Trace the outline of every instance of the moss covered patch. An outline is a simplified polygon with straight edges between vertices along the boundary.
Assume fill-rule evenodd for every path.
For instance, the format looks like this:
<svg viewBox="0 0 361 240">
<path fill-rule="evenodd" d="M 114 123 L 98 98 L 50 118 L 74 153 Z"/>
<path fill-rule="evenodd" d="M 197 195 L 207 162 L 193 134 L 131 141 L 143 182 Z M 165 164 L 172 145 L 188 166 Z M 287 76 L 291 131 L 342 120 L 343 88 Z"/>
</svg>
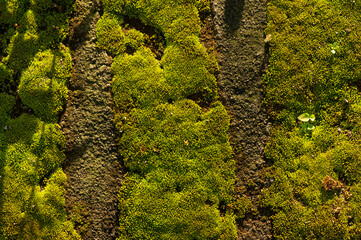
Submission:
<svg viewBox="0 0 361 240">
<path fill-rule="evenodd" d="M 274 182 L 270 188 L 264 191 L 263 202 L 265 206 L 269 206 L 277 213 L 273 216 L 274 236 L 278 239 L 357 239 L 361 237 L 359 229 L 360 224 L 358 204 L 359 200 L 358 191 L 361 177 L 359 172 L 361 161 L 359 153 L 360 130 L 358 118 L 360 99 L 357 86 L 361 76 L 361 57 L 360 52 L 361 42 L 358 34 L 360 30 L 359 13 L 359 3 L 347 1 L 325 1 L 321 0 L 303 1 L 284 1 L 272 0 L 269 5 L 269 21 L 267 31 L 271 52 L 270 68 L 265 78 L 267 86 L 267 102 L 276 123 L 271 141 L 266 148 L 266 156 L 275 162 L 272 168 Z M 306 130 L 296 120 L 301 113 L 314 113 L 316 117 L 315 130 Z"/>
<path fill-rule="evenodd" d="M 0 144 L 2 190 L 1 205 L 1 232 L 5 239 L 46 239 L 60 236 L 56 239 L 77 239 L 77 235 L 73 229 L 72 223 L 68 221 L 64 207 L 65 202 L 64 195 L 64 186 L 67 178 L 60 168 L 65 156 L 61 149 L 64 147 L 64 139 L 58 125 L 46 123 L 31 115 L 24 114 L 15 119 L 9 119 L 1 126 L 0 133 L 1 146 Z"/>
<path fill-rule="evenodd" d="M 71 57 L 69 52 L 64 46 L 63 49 L 55 51 L 48 50 L 44 52 L 39 52 L 34 58 L 29 68 L 22 73 L 18 92 L 20 97 L 24 104 L 33 109 L 36 115 L 45 119 L 55 121 L 57 117 L 66 101 L 68 92 L 66 86 L 67 82 L 70 77 L 71 63 Z"/>
<path fill-rule="evenodd" d="M 61 166 L 65 158 L 63 151 L 65 140 L 56 121 L 67 96 L 66 83 L 70 76 L 71 64 L 69 50 L 59 43 L 66 37 L 68 15 L 71 10 L 72 1 L 39 1 L 5 0 L 0 2 L 0 23 L 1 27 L 0 66 L 0 233 L 0 239 L 80 239 L 71 222 L 67 220 L 65 209 L 65 190 L 66 176 L 62 171 Z M 29 107 L 35 112 L 36 116 L 23 112 L 30 112 Z"/>
<path fill-rule="evenodd" d="M 207 12 L 209 1 L 153 1 L 149 3 L 145 1 L 105 1 L 105 14 L 98 24 L 99 45 L 112 54 L 118 53 L 112 65 L 113 78 L 113 89 L 116 111 L 115 121 L 121 136 L 119 142 L 120 152 L 124 159 L 124 166 L 128 171 L 120 193 L 120 239 L 232 239 L 236 237 L 235 221 L 233 213 L 225 208 L 233 202 L 234 166 L 227 134 L 229 123 L 229 119 L 223 106 L 217 100 L 216 81 L 212 73 L 218 66 L 214 59 L 199 42 L 200 24 L 197 6 L 202 12 Z M 166 43 L 163 57 L 158 61 L 152 51 L 142 42 L 148 38 L 147 34 L 122 27 L 124 16 L 140 19 L 143 24 L 151 26 L 164 34 Z M 112 32 L 122 37 L 113 39 L 112 35 L 104 34 L 112 29 L 116 31 Z M 130 47 L 135 51 L 131 54 L 124 49 Z M 197 104 L 202 104 L 208 108 L 202 108 Z"/>
</svg>

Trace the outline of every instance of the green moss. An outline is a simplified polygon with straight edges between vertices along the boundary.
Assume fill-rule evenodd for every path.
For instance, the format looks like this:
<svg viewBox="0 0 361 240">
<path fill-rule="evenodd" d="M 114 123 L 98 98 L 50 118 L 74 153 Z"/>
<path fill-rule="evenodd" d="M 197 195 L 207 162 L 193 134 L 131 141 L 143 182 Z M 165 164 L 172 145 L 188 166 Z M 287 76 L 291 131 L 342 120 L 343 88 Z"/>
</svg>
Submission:
<svg viewBox="0 0 361 240">
<path fill-rule="evenodd" d="M 15 105 L 15 98 L 12 96 L 5 93 L 0 93 L 0 112 L 10 114 L 12 110 L 14 105 Z"/>
<path fill-rule="evenodd" d="M 29 64 L 39 50 L 44 50 L 50 47 L 54 49 L 58 48 L 61 41 L 62 41 L 67 37 L 68 33 L 67 19 L 72 9 L 73 1 L 57 1 L 53 2 L 47 1 L 7 1 L 6 5 L 6 9 L 3 13 L 1 23 L 8 27 L 3 36 L 2 48 L 6 51 L 8 56 L 2 60 L 9 69 L 14 78 L 18 78 L 22 71 L 29 66 Z M 8 40 L 11 43 L 4 47 Z"/>
<path fill-rule="evenodd" d="M 232 204 L 233 198 L 234 172 L 234 161 L 231 157 L 232 152 L 227 136 L 229 119 L 223 106 L 216 99 L 216 80 L 212 74 L 218 67 L 214 57 L 209 55 L 199 41 L 200 23 L 197 8 L 206 8 L 204 2 L 190 1 L 128 1 L 105 1 L 105 15 L 113 14 L 114 18 L 121 19 L 126 15 L 131 18 L 139 18 L 144 24 L 152 26 L 165 35 L 167 44 L 162 59 L 158 61 L 152 51 L 144 45 L 144 41 L 148 36 L 134 29 L 126 30 L 124 44 L 118 47 L 114 43 L 112 52 L 122 53 L 115 57 L 112 67 L 114 100 L 116 107 L 115 123 L 121 135 L 119 142 L 120 152 L 123 158 L 127 173 L 119 195 L 120 209 L 120 239 L 236 239 L 235 217 L 231 211 L 221 215 L 221 207 Z M 99 35 L 116 24 L 111 22 L 107 26 L 105 21 L 98 25 Z M 134 50 L 133 54 L 123 54 L 125 46 Z M 110 41 L 110 39 L 99 39 L 98 44 L 105 46 L 104 42 Z M 197 103 L 209 104 L 208 109 L 202 109 Z M 119 21 L 117 27 L 121 31 Z"/>
<path fill-rule="evenodd" d="M 216 205 L 209 206 L 202 203 L 207 199 L 200 187 L 194 187 L 180 192 L 169 190 L 175 187 L 175 183 L 171 174 L 161 171 L 151 173 L 147 178 L 137 183 L 132 190 L 125 203 L 127 211 L 127 219 L 122 219 L 125 228 L 127 229 L 128 234 L 121 236 L 120 239 L 128 237 L 131 239 L 176 239 L 180 238 L 185 239 L 232 239 L 234 235 L 234 228 L 226 224 L 234 224 L 234 220 L 232 216 L 228 215 L 222 219 Z M 145 219 L 144 215 L 148 216 Z"/>
<path fill-rule="evenodd" d="M 1 131 L 3 128 L 4 130 L 8 128 L 8 127 L 6 124 L 7 122 L 10 118 L 10 114 L 15 104 L 15 98 L 12 96 L 5 93 L 0 93 L 0 127 Z"/>
<path fill-rule="evenodd" d="M 268 189 L 264 191 L 264 196 L 263 203 L 268 206 L 271 206 L 277 213 L 273 218 L 275 234 L 276 238 L 295 239 L 344 239 L 349 236 L 347 219 L 348 209 L 347 205 L 348 195 L 345 185 L 341 185 L 341 191 L 334 193 L 325 188 L 325 176 L 330 176 L 336 180 L 344 174 L 345 161 L 340 156 L 341 152 L 346 155 L 345 149 L 349 144 L 343 134 L 337 135 L 337 129 L 328 130 L 318 127 L 318 131 L 325 132 L 319 135 L 316 131 L 311 139 L 301 139 L 297 136 L 290 136 L 287 141 L 281 141 L 276 137 L 267 148 L 266 154 L 277 152 L 281 154 L 276 158 L 274 154 L 272 158 L 275 159 L 274 172 L 274 184 Z M 329 138 L 330 135 L 333 139 L 321 147 L 317 143 L 325 138 Z M 354 155 L 359 151 L 357 145 L 352 145 Z M 294 152 L 301 153 L 295 157 Z M 280 132 L 279 138 L 284 138 Z M 353 178 L 348 178 L 349 182 Z"/>
<path fill-rule="evenodd" d="M 59 44 L 67 35 L 67 19 L 71 10 L 72 1 L 53 1 L 33 0 L 29 1 L 13 0 L 0 0 L 0 22 L 2 26 L 1 41 L 0 86 L 0 146 L 0 239 L 81 239 L 74 229 L 72 223 L 67 220 L 65 209 L 65 188 L 66 176 L 62 171 L 61 166 L 65 158 L 63 151 L 65 140 L 58 125 L 54 123 L 57 119 L 57 115 L 65 102 L 67 94 L 66 83 L 70 76 L 71 64 L 70 53 L 63 45 Z M 15 104 L 14 89 L 17 89 L 22 102 L 32 108 L 39 117 L 28 114 L 23 114 L 15 118 L 10 117 Z M 16 113 L 20 106 L 16 104 Z"/>
<path fill-rule="evenodd" d="M 71 63 L 71 59 L 69 51 L 64 46 L 63 51 L 47 51 L 38 53 L 29 68 L 21 76 L 19 88 L 19 96 L 25 104 L 34 110 L 35 114 L 40 117 L 52 121 L 56 120 L 58 114 L 61 110 L 67 98 L 67 91 L 66 84 L 70 76 Z"/>
<path fill-rule="evenodd" d="M 5 91 L 9 90 L 9 83 L 11 83 L 12 82 L 12 78 L 10 70 L 4 65 L 5 64 L 0 63 L 0 91 Z"/>
<path fill-rule="evenodd" d="M 360 63 L 360 39 L 357 35 L 360 19 L 356 10 L 359 5 L 351 2 L 315 0 L 309 1 L 285 1 L 273 0 L 269 5 L 269 20 L 267 32 L 271 37 L 270 45 L 271 51 L 270 67 L 265 78 L 267 92 L 266 101 L 272 112 L 272 117 L 278 121 L 271 139 L 265 151 L 266 156 L 275 162 L 271 169 L 274 182 L 271 187 L 263 192 L 263 203 L 275 211 L 273 218 L 274 234 L 277 239 L 357 239 L 360 235 L 358 229 L 360 222 L 358 218 L 354 218 L 356 213 L 355 209 L 359 201 L 357 193 L 360 180 L 359 140 L 360 136 L 359 110 L 360 100 L 357 87 L 361 72 Z M 296 120 L 297 116 L 305 112 L 316 114 L 316 127 L 309 135 L 303 132 Z"/>
<path fill-rule="evenodd" d="M 318 112 L 317 119 L 324 118 L 335 123 L 334 115 L 338 112 L 342 113 L 345 103 L 344 99 L 349 100 L 350 96 L 356 94 L 355 88 L 349 85 L 361 77 L 359 46 L 357 33 L 359 24 L 351 18 L 339 13 L 338 8 L 328 6 L 331 4 L 326 1 L 313 0 L 293 2 L 287 1 L 272 1 L 269 7 L 269 21 L 267 32 L 273 37 L 270 43 L 272 53 L 270 63 L 270 68 L 265 79 L 267 86 L 267 100 L 274 106 L 287 109 L 287 113 L 292 116 L 294 112 L 300 113 L 305 112 Z M 333 55 L 331 47 L 336 43 L 338 48 Z"/>
<path fill-rule="evenodd" d="M 108 14 L 104 14 L 100 20 L 97 23 L 96 31 L 98 39 L 98 46 L 103 49 L 107 50 L 110 54 L 116 55 L 124 52 L 126 48 L 125 43 L 125 35 L 120 25 L 120 20 L 115 17 Z"/>
<path fill-rule="evenodd" d="M 205 49 L 199 42 L 198 38 L 194 36 L 184 39 L 184 45 L 179 46 L 177 45 L 172 45 L 166 48 L 161 63 L 164 67 L 164 75 L 171 86 L 173 86 L 171 98 L 176 99 L 180 99 L 195 94 L 200 94 L 202 99 L 209 100 L 213 100 L 216 96 L 216 78 L 208 71 L 207 67 L 212 59 L 209 59 Z"/>
<path fill-rule="evenodd" d="M 7 124 L 9 128 L 0 132 L 0 139 L 3 144 L 0 145 L 1 158 L 4 162 L 4 171 L 2 176 L 3 182 L 2 208 L 0 214 L 2 220 L 1 231 L 5 239 L 48 239 L 58 235 L 65 237 L 61 239 L 80 239 L 72 228 L 72 224 L 68 222 L 64 206 L 64 185 L 66 180 L 66 176 L 59 168 L 65 157 L 60 147 L 64 145 L 65 141 L 58 126 L 54 124 L 47 124 L 30 115 L 24 114 L 17 118 L 9 120 Z M 46 181 L 48 175 L 52 175 Z"/>
<path fill-rule="evenodd" d="M 126 43 L 125 44 L 132 49 L 137 50 L 142 46 L 144 45 L 144 43 L 145 39 L 144 34 L 139 31 L 135 29 L 131 29 L 126 32 L 126 40 L 125 38 Z"/>
<path fill-rule="evenodd" d="M 0 20 L 2 23 L 6 23 L 13 24 L 17 21 L 18 21 L 22 14 L 25 12 L 26 8 L 27 0 L 2 0 L 0 6 L 1 13 L 0 14 Z"/>
<path fill-rule="evenodd" d="M 195 4 L 195 5 L 197 8 L 200 14 L 209 15 L 211 12 L 211 1 L 209 0 L 197 0 Z"/>
<path fill-rule="evenodd" d="M 133 112 L 131 118 L 124 121 L 121 126 L 121 130 L 127 133 L 121 140 L 121 153 L 124 158 L 125 166 L 135 172 L 141 172 L 145 174 L 164 168 L 171 172 L 171 176 L 176 180 L 178 189 L 186 189 L 194 185 L 193 180 L 197 178 L 200 183 L 206 184 L 202 188 L 206 190 L 209 200 L 216 204 L 222 201 L 230 203 L 231 199 L 230 197 L 233 188 L 232 171 L 230 167 L 234 163 L 230 159 L 231 151 L 226 134 L 228 126 L 227 115 L 222 107 L 218 106 L 208 113 L 202 115 L 199 107 L 190 100 L 178 102 L 174 105 L 166 104 L 160 105 L 154 109 L 148 110 L 137 110 Z"/>
<path fill-rule="evenodd" d="M 39 36 L 31 31 L 27 31 L 23 33 L 16 32 L 12 37 L 8 46 L 8 56 L 4 60 L 4 61 L 11 71 L 12 71 L 13 75 L 19 75 L 23 69 L 25 69 L 32 60 L 34 56 L 37 52 L 39 48 Z"/>
<path fill-rule="evenodd" d="M 121 56 L 116 57 L 112 65 L 112 70 L 114 73 L 113 85 L 114 99 L 116 105 L 119 110 L 125 110 L 137 107 L 144 108 L 157 106 L 157 105 L 165 102 L 168 98 L 170 86 L 166 82 L 164 78 L 158 61 L 154 57 L 151 51 L 147 48 L 143 48 L 131 55 Z"/>
<path fill-rule="evenodd" d="M 123 21 L 121 17 L 119 17 L 110 14 L 106 14 L 97 22 L 97 26 L 96 30 L 98 39 L 97 45 L 101 48 L 107 50 L 110 54 L 114 55 L 118 55 L 124 53 L 125 51 L 130 49 L 134 51 L 137 50 L 144 45 L 145 38 L 143 33 L 135 29 L 124 30 L 121 26 Z"/>
<path fill-rule="evenodd" d="M 237 198 L 233 205 L 233 208 L 235 211 L 237 218 L 240 219 L 244 218 L 247 214 L 251 213 L 255 213 L 256 210 L 255 209 L 251 201 L 251 200 L 244 196 L 242 196 Z"/>
<path fill-rule="evenodd" d="M 360 238 L 361 236 L 361 184 L 358 184 L 353 187 L 351 192 L 352 196 L 352 198 L 349 205 L 350 207 L 350 215 L 347 220 L 351 223 L 350 231 L 352 235 L 356 239 Z"/>
</svg>

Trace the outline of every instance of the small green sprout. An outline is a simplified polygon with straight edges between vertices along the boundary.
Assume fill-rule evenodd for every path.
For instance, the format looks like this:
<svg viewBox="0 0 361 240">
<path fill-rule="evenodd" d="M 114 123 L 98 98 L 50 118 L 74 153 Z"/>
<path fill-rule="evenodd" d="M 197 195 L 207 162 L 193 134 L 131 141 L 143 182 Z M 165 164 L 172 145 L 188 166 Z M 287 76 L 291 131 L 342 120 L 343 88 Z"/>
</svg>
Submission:
<svg viewBox="0 0 361 240">
<path fill-rule="evenodd" d="M 297 117 L 297 119 L 301 122 L 301 128 L 308 131 L 311 131 L 316 127 L 312 124 L 315 120 L 315 115 L 313 114 L 304 113 Z"/>
<path fill-rule="evenodd" d="M 330 45 L 331 51 L 332 54 L 336 54 L 336 52 L 340 47 L 338 43 L 339 42 L 334 42 L 334 43 Z"/>
</svg>

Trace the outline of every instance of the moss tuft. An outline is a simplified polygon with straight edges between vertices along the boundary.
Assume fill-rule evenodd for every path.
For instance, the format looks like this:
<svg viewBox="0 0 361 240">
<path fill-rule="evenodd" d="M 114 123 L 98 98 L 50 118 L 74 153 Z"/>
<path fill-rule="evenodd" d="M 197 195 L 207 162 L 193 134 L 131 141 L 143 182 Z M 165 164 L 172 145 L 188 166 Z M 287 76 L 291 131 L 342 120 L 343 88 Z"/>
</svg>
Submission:
<svg viewBox="0 0 361 240">
<path fill-rule="evenodd" d="M 30 66 L 21 76 L 19 88 L 19 95 L 22 101 L 28 106 L 33 109 L 36 115 L 47 120 L 53 121 L 57 119 L 57 116 L 61 110 L 67 98 L 67 91 L 66 84 L 70 76 L 71 62 L 70 52 L 64 48 L 64 51 L 47 51 L 38 53 L 35 57 Z"/>
</svg>

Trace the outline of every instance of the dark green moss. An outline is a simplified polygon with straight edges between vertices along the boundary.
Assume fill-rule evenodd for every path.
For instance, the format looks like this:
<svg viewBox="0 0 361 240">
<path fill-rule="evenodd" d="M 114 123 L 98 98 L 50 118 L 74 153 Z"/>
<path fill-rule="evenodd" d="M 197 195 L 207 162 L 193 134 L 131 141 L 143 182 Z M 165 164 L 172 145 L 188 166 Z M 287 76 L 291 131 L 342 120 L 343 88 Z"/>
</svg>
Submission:
<svg viewBox="0 0 361 240">
<path fill-rule="evenodd" d="M 12 82 L 12 78 L 10 70 L 4 65 L 5 64 L 0 63 L 0 91 L 2 92 L 9 91 L 8 83 L 10 83 Z"/>
</svg>

